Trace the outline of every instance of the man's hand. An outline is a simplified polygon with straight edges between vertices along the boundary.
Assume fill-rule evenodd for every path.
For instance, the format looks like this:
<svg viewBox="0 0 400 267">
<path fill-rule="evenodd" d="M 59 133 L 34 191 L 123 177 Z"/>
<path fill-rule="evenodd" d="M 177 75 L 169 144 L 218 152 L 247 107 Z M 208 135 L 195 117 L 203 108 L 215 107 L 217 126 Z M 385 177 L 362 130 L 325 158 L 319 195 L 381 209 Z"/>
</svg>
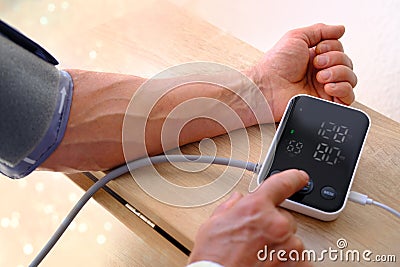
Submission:
<svg viewBox="0 0 400 267">
<path fill-rule="evenodd" d="M 254 193 L 244 196 L 235 192 L 230 198 L 216 209 L 208 221 L 203 224 L 197 234 L 194 247 L 188 262 L 194 262 L 202 260 L 209 260 L 221 264 L 226 267 L 237 266 L 280 266 L 289 262 L 279 262 L 275 256 L 273 261 L 267 260 L 263 262 L 258 260 L 257 253 L 267 245 L 270 252 L 273 248 L 277 251 L 282 249 L 287 251 L 294 250 L 301 252 L 303 248 L 303 243 L 295 234 L 297 226 L 294 218 L 286 211 L 277 207 L 282 202 L 307 184 L 308 176 L 304 171 L 288 170 L 269 177 Z M 308 262 L 292 262 L 293 266 L 308 266 Z"/>
<path fill-rule="evenodd" d="M 343 47 L 341 43 L 338 39 L 343 35 L 345 30 L 343 26 L 332 26 L 321 24 L 315 25 L 289 31 L 271 50 L 267 52 L 262 60 L 247 73 L 250 78 L 256 83 L 266 97 L 272 110 L 275 121 L 280 121 L 288 101 L 291 97 L 297 94 L 307 94 L 348 105 L 354 101 L 354 94 L 353 89 L 357 82 L 357 78 L 353 71 L 353 67 L 351 59 L 343 52 Z"/>
</svg>

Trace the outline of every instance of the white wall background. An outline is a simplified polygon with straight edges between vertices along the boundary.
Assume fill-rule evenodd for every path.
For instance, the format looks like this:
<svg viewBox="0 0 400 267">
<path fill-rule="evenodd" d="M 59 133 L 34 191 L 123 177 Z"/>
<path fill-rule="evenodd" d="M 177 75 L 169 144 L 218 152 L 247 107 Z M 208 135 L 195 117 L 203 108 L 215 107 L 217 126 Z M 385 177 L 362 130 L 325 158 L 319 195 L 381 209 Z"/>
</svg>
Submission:
<svg viewBox="0 0 400 267">
<path fill-rule="evenodd" d="M 400 122 L 400 0 L 343 0 L 329 1 L 303 0 L 204 0 L 170 0 L 173 2 L 184 7 L 217 26 L 263 51 L 268 50 L 288 30 L 321 22 L 328 24 L 341 24 L 346 26 L 346 32 L 342 40 L 346 53 L 353 59 L 354 69 L 358 77 L 358 84 L 355 90 L 356 94 L 356 100 Z"/>
</svg>

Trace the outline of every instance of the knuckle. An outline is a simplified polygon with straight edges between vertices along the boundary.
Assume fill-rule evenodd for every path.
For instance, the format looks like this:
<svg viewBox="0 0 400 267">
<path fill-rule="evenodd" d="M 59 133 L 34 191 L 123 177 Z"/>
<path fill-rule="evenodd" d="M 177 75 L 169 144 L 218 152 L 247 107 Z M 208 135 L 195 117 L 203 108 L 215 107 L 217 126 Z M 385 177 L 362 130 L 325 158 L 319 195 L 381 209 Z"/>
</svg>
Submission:
<svg viewBox="0 0 400 267">
<path fill-rule="evenodd" d="M 344 52 L 344 48 L 343 44 L 339 41 L 337 41 L 338 43 L 338 50 L 342 52 Z"/>
<path fill-rule="evenodd" d="M 348 55 L 343 52 L 341 52 L 342 56 L 342 60 L 346 66 L 348 66 L 352 71 L 353 67 L 353 63 L 351 59 Z"/>
<path fill-rule="evenodd" d="M 314 27 L 318 28 L 322 28 L 326 26 L 326 24 L 322 23 L 318 23 L 314 24 Z"/>
<path fill-rule="evenodd" d="M 290 233 L 292 223 L 290 219 L 287 217 L 280 214 L 279 214 L 277 215 L 276 215 L 273 222 L 271 226 L 273 229 L 274 237 L 277 242 L 284 240 Z"/>
<path fill-rule="evenodd" d="M 240 208 L 245 215 L 254 215 L 260 213 L 265 205 L 265 201 L 263 201 L 259 198 L 257 197 L 253 197 L 251 198 L 247 198 L 246 201 L 243 201 L 240 207 Z"/>
<path fill-rule="evenodd" d="M 302 35 L 302 31 L 301 33 L 300 29 L 291 29 L 293 30 L 289 30 L 286 34 L 286 37 L 293 38 L 298 37 Z"/>
<path fill-rule="evenodd" d="M 351 86 L 354 87 L 357 85 L 358 81 L 358 79 L 356 75 L 354 73 L 354 82 L 352 83 L 355 83 Z"/>
<path fill-rule="evenodd" d="M 329 40 L 325 41 L 330 44 L 328 45 L 332 48 L 330 49 L 336 51 L 340 52 L 344 52 L 343 50 L 343 46 L 341 42 L 338 40 Z"/>
</svg>

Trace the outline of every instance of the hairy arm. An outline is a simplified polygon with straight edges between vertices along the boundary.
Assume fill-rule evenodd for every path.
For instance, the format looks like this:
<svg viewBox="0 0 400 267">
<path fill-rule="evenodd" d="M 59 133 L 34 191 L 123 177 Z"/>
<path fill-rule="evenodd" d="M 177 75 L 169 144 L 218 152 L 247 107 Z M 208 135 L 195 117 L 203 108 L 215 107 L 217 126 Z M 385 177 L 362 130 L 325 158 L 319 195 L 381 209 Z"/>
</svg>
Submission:
<svg viewBox="0 0 400 267">
<path fill-rule="evenodd" d="M 68 172 L 102 170 L 106 170 L 124 163 L 122 132 L 124 120 L 129 103 L 137 90 L 147 80 L 143 78 L 127 75 L 76 70 L 68 70 L 73 79 L 74 85 L 74 92 L 69 121 L 63 141 L 54 153 L 42 164 L 41 169 Z M 221 86 L 209 83 L 192 83 L 181 85 L 159 99 L 146 120 L 146 129 L 145 140 L 135 140 L 142 143 L 145 149 L 136 146 L 132 153 L 129 153 L 129 161 L 148 155 L 153 155 L 161 153 L 167 149 L 197 141 L 207 137 L 217 136 L 227 131 L 250 126 L 257 123 L 252 112 L 239 96 Z M 199 118 L 188 121 L 176 137 L 178 143 L 162 144 L 161 133 L 165 121 L 171 111 L 185 101 L 200 98 L 215 99 L 217 103 L 223 103 L 231 108 L 240 117 L 241 122 L 229 126 L 221 125 L 213 120 L 205 118 Z M 223 83 L 231 75 L 224 73 L 218 73 L 213 78 Z M 218 105 L 205 106 L 202 112 L 211 113 L 219 110 Z M 231 90 L 240 90 L 243 84 L 239 82 L 229 81 Z M 129 115 L 127 120 L 132 119 L 140 130 L 140 122 L 136 122 L 134 115 Z M 162 83 L 169 83 L 168 79 L 158 81 Z M 175 80 L 180 78 L 170 78 Z M 262 122 L 267 122 L 267 118 Z"/>
</svg>

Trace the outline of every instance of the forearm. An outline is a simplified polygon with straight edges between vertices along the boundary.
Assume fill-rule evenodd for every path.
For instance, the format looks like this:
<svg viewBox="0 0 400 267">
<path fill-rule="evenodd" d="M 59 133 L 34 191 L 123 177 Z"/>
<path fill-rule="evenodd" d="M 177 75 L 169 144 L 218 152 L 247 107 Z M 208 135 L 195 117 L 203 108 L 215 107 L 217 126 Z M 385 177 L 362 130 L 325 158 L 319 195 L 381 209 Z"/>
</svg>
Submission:
<svg viewBox="0 0 400 267">
<path fill-rule="evenodd" d="M 66 133 L 61 144 L 53 154 L 40 168 L 44 169 L 68 172 L 109 169 L 124 163 L 125 159 L 123 151 L 122 129 L 127 108 L 133 96 L 138 89 L 146 80 L 142 78 L 133 76 L 107 73 L 100 73 L 76 70 L 69 70 L 74 82 L 74 93 L 70 116 Z M 206 137 L 213 137 L 238 128 L 246 127 L 256 124 L 257 120 L 249 107 L 242 101 L 241 97 L 220 86 L 206 83 L 193 83 L 177 87 L 159 100 L 154 107 L 146 120 L 146 132 L 144 140 L 135 140 L 135 142 L 143 142 L 143 146 L 137 146 L 129 155 L 128 161 L 148 155 L 154 155 L 177 146 L 200 140 Z M 184 102 L 196 98 L 216 99 L 216 105 L 204 105 L 211 113 L 221 108 L 219 105 L 228 105 L 240 118 L 241 122 L 233 122 L 226 125 L 221 125 L 209 119 L 203 118 L 194 119 L 186 123 L 176 138 L 178 143 L 173 141 L 162 144 L 161 132 L 166 119 L 172 110 Z M 131 120 L 137 128 L 141 129 L 134 115 L 128 115 L 127 120 Z M 243 85 L 232 81 L 232 87 L 239 87 Z M 221 77 L 222 81 L 230 77 Z M 262 119 L 266 122 L 268 116 Z"/>
</svg>

